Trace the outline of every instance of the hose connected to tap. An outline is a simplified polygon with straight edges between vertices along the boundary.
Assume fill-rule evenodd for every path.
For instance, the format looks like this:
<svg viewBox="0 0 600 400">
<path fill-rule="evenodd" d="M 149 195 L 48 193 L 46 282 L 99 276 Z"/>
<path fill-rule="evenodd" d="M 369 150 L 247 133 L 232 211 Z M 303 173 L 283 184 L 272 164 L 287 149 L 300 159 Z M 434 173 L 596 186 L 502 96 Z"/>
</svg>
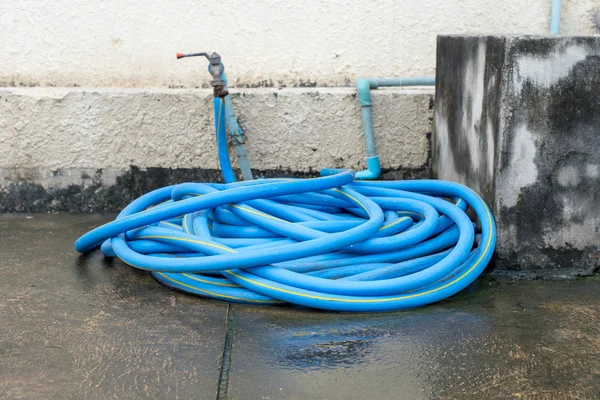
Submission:
<svg viewBox="0 0 600 400">
<path fill-rule="evenodd" d="M 446 298 L 465 288 L 481 274 L 492 257 L 496 239 L 496 229 L 491 210 L 474 191 L 457 183 L 431 180 L 395 181 L 354 181 L 354 172 L 346 170 L 332 175 L 309 179 L 266 179 L 237 182 L 227 153 L 225 123 L 225 95 L 215 86 L 215 125 L 221 169 L 226 183 L 184 183 L 155 190 L 133 201 L 114 220 L 87 233 L 76 241 L 75 250 L 88 253 L 100 246 L 107 257 L 118 257 L 130 266 L 151 272 L 156 279 L 168 286 L 196 295 L 214 299 L 253 304 L 291 304 L 329 310 L 352 312 L 392 311 L 423 306 Z"/>
</svg>

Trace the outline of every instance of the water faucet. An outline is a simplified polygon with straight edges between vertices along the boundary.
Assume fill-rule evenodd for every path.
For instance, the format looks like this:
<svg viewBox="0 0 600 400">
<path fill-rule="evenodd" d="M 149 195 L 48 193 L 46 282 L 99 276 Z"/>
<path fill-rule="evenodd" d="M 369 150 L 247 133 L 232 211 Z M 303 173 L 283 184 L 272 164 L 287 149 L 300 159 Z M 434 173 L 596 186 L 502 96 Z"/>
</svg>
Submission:
<svg viewBox="0 0 600 400">
<path fill-rule="evenodd" d="M 208 71 L 212 76 L 211 85 L 214 91 L 214 97 L 219 97 L 223 98 L 228 95 L 228 91 L 225 89 L 226 83 L 222 76 L 224 72 L 224 67 L 221 61 L 221 56 L 215 52 L 210 54 L 205 52 L 198 53 L 177 53 L 176 57 L 179 59 L 186 57 L 191 57 L 202 56 L 208 58 L 209 64 Z"/>
</svg>

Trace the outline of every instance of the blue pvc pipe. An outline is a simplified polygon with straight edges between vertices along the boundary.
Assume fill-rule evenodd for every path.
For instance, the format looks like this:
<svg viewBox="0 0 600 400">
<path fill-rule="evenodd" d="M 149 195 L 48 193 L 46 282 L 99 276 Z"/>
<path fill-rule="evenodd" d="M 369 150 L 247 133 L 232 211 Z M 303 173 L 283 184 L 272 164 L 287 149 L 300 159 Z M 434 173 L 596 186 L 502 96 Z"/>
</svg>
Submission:
<svg viewBox="0 0 600 400">
<path fill-rule="evenodd" d="M 356 84 L 358 99 L 361 111 L 367 154 L 366 163 L 368 167 L 364 170 L 356 172 L 355 178 L 361 180 L 373 180 L 378 178 L 381 172 L 380 161 L 376 151 L 372 118 L 372 106 L 370 90 L 382 87 L 411 86 L 431 86 L 435 84 L 435 77 L 401 77 L 399 78 L 361 78 L 357 79 Z M 337 173 L 338 169 L 321 169 L 321 175 L 324 176 Z"/>
<path fill-rule="evenodd" d="M 215 129 L 217 138 L 219 162 L 224 179 L 226 183 L 236 182 L 235 174 L 231 165 L 227 149 L 226 115 L 226 108 L 224 99 L 217 97 L 215 97 L 213 102 L 214 110 Z"/>
<path fill-rule="evenodd" d="M 550 34 L 555 35 L 560 34 L 560 29 L 561 7 L 561 0 L 552 0 L 551 13 L 550 30 Z"/>
<path fill-rule="evenodd" d="M 373 130 L 372 117 L 372 107 L 370 91 L 370 79 L 358 79 L 356 83 L 359 104 L 361 108 L 362 119 L 367 152 L 367 157 L 366 161 L 367 165 L 367 170 L 358 171 L 355 175 L 356 179 L 377 179 L 380 174 L 380 162 L 376 150 Z"/>
<path fill-rule="evenodd" d="M 359 104 L 361 108 L 361 112 L 364 126 L 365 137 L 366 141 L 367 157 L 376 157 L 377 155 L 375 148 L 372 123 L 372 119 L 371 108 L 370 79 L 357 79 L 356 85 Z"/>
<path fill-rule="evenodd" d="M 380 87 L 387 87 L 410 86 L 431 86 L 435 85 L 435 77 L 397 77 L 393 78 L 369 78 L 370 89 L 376 89 Z"/>
</svg>

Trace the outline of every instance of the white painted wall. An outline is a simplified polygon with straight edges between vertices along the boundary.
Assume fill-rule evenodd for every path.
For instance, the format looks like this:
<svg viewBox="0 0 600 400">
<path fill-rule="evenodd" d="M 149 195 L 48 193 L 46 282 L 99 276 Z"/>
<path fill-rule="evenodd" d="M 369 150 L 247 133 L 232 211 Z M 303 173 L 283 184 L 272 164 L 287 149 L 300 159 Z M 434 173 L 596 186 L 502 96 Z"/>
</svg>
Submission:
<svg viewBox="0 0 600 400">
<path fill-rule="evenodd" d="M 212 109 L 212 89 L 167 89 L 0 88 L 0 191 L 3 184 L 26 180 L 42 182 L 46 185 L 80 183 L 82 171 L 100 169 L 117 176 L 132 165 L 142 168 L 160 167 L 173 168 L 218 168 Z M 317 171 L 324 167 L 364 169 L 366 152 L 359 106 L 353 88 L 263 88 L 259 89 L 238 89 L 231 97 L 246 136 L 246 148 L 251 166 L 256 169 L 289 169 L 296 172 Z M 377 148 L 383 169 L 426 170 L 429 162 L 429 143 L 427 136 L 430 131 L 432 88 L 418 89 L 390 88 L 373 92 L 373 115 Z M 70 174 L 74 180 L 66 180 L 64 174 Z M 230 149 L 233 161 L 235 152 Z"/>
<path fill-rule="evenodd" d="M 107 86 L 140 87 L 193 87 L 205 85 L 209 80 L 203 60 L 176 60 L 174 54 L 180 51 L 219 51 L 222 55 L 231 83 L 238 86 L 271 84 L 291 86 L 309 82 L 322 86 L 347 85 L 358 76 L 432 75 L 435 67 L 435 38 L 437 33 L 519 33 L 544 34 L 549 30 L 550 0 L 264 0 L 260 1 L 246 0 L 209 1 L 205 0 L 0 0 L 0 85 Z M 566 34 L 595 34 L 594 15 L 600 7 L 600 0 L 563 0 L 562 32 Z"/>
</svg>

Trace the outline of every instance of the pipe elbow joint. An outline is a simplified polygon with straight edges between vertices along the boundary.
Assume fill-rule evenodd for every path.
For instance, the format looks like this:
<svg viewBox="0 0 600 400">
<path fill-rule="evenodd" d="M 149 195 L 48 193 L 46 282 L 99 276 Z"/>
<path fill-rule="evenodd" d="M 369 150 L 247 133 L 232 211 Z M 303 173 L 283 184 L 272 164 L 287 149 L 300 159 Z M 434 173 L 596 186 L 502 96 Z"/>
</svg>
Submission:
<svg viewBox="0 0 600 400">
<path fill-rule="evenodd" d="M 381 170 L 380 165 L 379 156 L 375 156 L 371 157 L 367 157 L 366 161 L 367 163 L 367 170 L 358 171 L 355 175 L 355 179 L 360 180 L 373 180 L 379 178 Z"/>
<path fill-rule="evenodd" d="M 360 78 L 356 80 L 356 88 L 357 90 L 359 103 L 361 107 L 366 107 L 364 106 L 370 107 L 371 103 L 370 88 L 371 90 L 370 80 L 366 78 Z"/>
</svg>

